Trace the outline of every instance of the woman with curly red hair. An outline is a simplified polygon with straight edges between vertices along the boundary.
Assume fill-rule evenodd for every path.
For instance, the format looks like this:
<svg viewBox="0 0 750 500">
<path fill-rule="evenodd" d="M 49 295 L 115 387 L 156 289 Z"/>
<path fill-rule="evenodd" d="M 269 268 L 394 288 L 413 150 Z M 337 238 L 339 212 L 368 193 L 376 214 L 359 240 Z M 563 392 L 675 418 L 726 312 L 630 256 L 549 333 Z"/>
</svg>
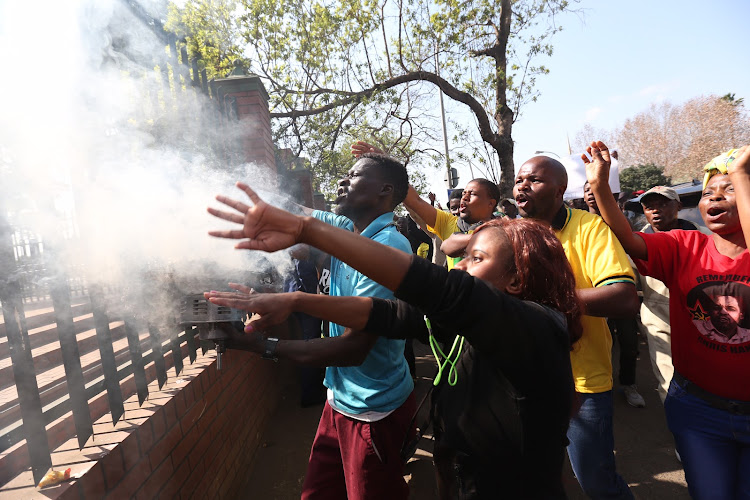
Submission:
<svg viewBox="0 0 750 500">
<path fill-rule="evenodd" d="M 567 258 L 561 259 L 559 251 L 563 251 L 560 241 L 548 227 L 533 219 L 495 219 L 480 226 L 475 232 L 492 227 L 500 227 L 509 239 L 511 244 L 517 276 L 521 284 L 521 292 L 518 297 L 524 300 L 531 300 L 545 305 L 563 313 L 567 317 L 571 346 L 583 335 L 580 321 L 581 309 L 574 289 L 571 285 L 572 273 Z"/>
<path fill-rule="evenodd" d="M 433 345 L 440 365 L 433 394 L 434 454 L 441 492 L 445 498 L 565 498 L 561 475 L 574 392 L 569 353 L 581 333 L 580 312 L 574 288 L 574 278 L 560 242 L 549 228 L 535 221 L 499 219 L 482 225 L 471 237 L 464 259 L 451 271 L 310 218 L 293 215 L 265 204 L 247 185 L 237 183 L 252 199 L 252 206 L 220 196 L 216 199 L 236 209 L 240 214 L 208 209 L 213 215 L 245 226 L 241 230 L 211 232 L 215 236 L 243 239 L 236 247 L 272 251 L 305 242 L 334 256 L 392 290 L 400 300 L 393 301 L 362 297 L 334 297 L 306 294 L 258 294 L 238 285 L 231 285 L 241 293 L 207 292 L 210 302 L 254 312 L 260 316 L 233 340 L 236 347 L 263 353 L 265 341 L 258 331 L 283 320 L 294 310 L 314 315 L 351 328 L 388 337 L 413 337 Z M 286 341 L 278 340 L 274 356 L 284 357 Z M 436 339 L 453 346 L 446 356 L 438 349 Z"/>
</svg>

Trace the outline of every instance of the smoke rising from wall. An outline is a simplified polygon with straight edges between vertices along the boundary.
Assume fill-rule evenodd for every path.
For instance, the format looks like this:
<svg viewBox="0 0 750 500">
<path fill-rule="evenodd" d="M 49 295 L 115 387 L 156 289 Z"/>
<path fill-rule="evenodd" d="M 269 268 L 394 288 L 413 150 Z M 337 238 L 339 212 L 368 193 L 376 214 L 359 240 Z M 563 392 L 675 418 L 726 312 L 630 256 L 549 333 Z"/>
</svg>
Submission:
<svg viewBox="0 0 750 500">
<path fill-rule="evenodd" d="M 264 168 L 253 165 L 235 165 L 228 171 L 209 146 L 213 134 L 220 133 L 227 142 L 247 130 L 216 129 L 210 118 L 210 102 L 199 93 L 175 101 L 164 87 L 163 74 L 155 70 L 165 51 L 165 45 L 120 0 L 83 0 L 59 2 L 0 2 L 0 67 L 6 68 L 0 100 L 0 208 L 13 224 L 23 226 L 45 238 L 45 248 L 54 249 L 55 261 L 67 270 L 73 267 L 85 270 L 88 280 L 114 284 L 162 269 L 180 275 L 211 274 L 231 276 L 232 270 L 261 270 L 271 264 L 283 275 L 289 267 L 287 253 L 264 256 L 233 250 L 233 242 L 208 237 L 207 230 L 226 227 L 205 212 L 217 193 L 245 196 L 233 186 L 239 178 L 250 182 L 270 202 L 278 201 L 273 180 Z M 141 5 L 158 19 L 161 2 Z"/>
</svg>

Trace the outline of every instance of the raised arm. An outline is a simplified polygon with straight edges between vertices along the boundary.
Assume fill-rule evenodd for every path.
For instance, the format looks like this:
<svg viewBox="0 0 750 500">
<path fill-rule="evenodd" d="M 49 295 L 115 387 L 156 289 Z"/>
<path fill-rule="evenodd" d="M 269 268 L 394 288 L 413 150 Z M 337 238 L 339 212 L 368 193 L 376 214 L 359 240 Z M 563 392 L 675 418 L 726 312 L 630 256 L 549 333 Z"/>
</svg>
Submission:
<svg viewBox="0 0 750 500">
<path fill-rule="evenodd" d="M 243 226 L 239 229 L 209 232 L 213 236 L 242 240 L 235 247 L 270 252 L 287 248 L 297 243 L 306 243 L 334 256 L 391 290 L 395 290 L 403 280 L 411 262 L 411 255 L 396 249 L 379 244 L 369 239 L 335 227 L 310 217 L 297 216 L 267 204 L 246 184 L 236 183 L 248 195 L 253 206 L 219 195 L 216 199 L 237 211 L 227 212 L 209 208 L 209 214 Z"/>
<path fill-rule="evenodd" d="M 747 247 L 750 248 L 750 146 L 745 146 L 739 150 L 745 152 L 734 161 L 729 172 L 729 177 L 735 192 L 735 198 L 742 228 Z"/>
<path fill-rule="evenodd" d="M 645 242 L 633 232 L 626 218 L 619 208 L 609 186 L 609 174 L 611 163 L 609 151 L 606 145 L 600 141 L 595 141 L 586 149 L 592 159 L 589 159 L 584 153 L 581 157 L 585 164 L 587 177 L 602 217 L 612 230 L 628 254 L 634 259 L 647 260 L 648 254 Z"/>
<path fill-rule="evenodd" d="M 429 203 L 421 198 L 415 189 L 410 184 L 406 197 L 403 202 L 404 206 L 411 212 L 416 213 L 429 227 L 434 227 L 437 219 L 437 209 Z"/>
<path fill-rule="evenodd" d="M 435 193 L 431 192 L 428 193 L 428 198 L 430 201 L 431 206 L 436 206 L 438 210 L 443 210 L 442 206 L 441 206 L 440 202 L 436 202 L 436 197 Z"/>
<path fill-rule="evenodd" d="M 407 207 L 405 207 L 409 215 L 422 230 L 427 231 L 427 228 L 426 230 L 427 225 L 425 221 L 417 214 L 413 211 L 411 210 Z"/>
</svg>

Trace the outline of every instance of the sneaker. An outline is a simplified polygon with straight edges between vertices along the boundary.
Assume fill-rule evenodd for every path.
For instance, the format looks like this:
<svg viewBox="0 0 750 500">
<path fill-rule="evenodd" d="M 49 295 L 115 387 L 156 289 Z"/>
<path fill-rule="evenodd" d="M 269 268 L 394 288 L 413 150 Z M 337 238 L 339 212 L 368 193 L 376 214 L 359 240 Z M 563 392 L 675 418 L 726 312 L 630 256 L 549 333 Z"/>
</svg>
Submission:
<svg viewBox="0 0 750 500">
<path fill-rule="evenodd" d="M 627 403 L 634 407 L 641 408 L 645 407 L 645 401 L 642 397 L 637 390 L 637 386 L 634 384 L 628 386 L 624 386 L 623 389 Z"/>
</svg>

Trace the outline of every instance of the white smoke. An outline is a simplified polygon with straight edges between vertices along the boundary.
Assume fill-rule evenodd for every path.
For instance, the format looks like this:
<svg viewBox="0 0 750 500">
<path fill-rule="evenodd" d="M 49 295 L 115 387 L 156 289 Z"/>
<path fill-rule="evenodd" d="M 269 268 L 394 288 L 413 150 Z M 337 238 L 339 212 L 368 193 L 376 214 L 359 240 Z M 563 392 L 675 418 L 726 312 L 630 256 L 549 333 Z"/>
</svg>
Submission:
<svg viewBox="0 0 750 500">
<path fill-rule="evenodd" d="M 0 98 L 0 209 L 15 225 L 22 225 L 43 236 L 46 244 L 67 249 L 56 256 L 67 270 L 72 266 L 84 268 L 90 281 L 117 282 L 137 270 L 165 268 L 186 275 L 214 265 L 224 268 L 260 271 L 270 261 L 283 276 L 290 263 L 286 252 L 272 255 L 260 262 L 259 255 L 233 250 L 233 242 L 208 237 L 206 231 L 227 226 L 205 213 L 217 193 L 245 196 L 233 186 L 236 180 L 245 179 L 273 202 L 274 182 L 266 169 L 252 165 L 235 165 L 228 172 L 202 139 L 217 132 L 209 120 L 211 103 L 201 94 L 174 101 L 153 65 L 165 52 L 165 44 L 119 0 L 67 0 L 43 2 L 0 1 L 0 67 L 5 68 Z M 243 130 L 222 130 L 229 141 Z M 147 10 L 154 6 L 142 3 Z"/>
</svg>

